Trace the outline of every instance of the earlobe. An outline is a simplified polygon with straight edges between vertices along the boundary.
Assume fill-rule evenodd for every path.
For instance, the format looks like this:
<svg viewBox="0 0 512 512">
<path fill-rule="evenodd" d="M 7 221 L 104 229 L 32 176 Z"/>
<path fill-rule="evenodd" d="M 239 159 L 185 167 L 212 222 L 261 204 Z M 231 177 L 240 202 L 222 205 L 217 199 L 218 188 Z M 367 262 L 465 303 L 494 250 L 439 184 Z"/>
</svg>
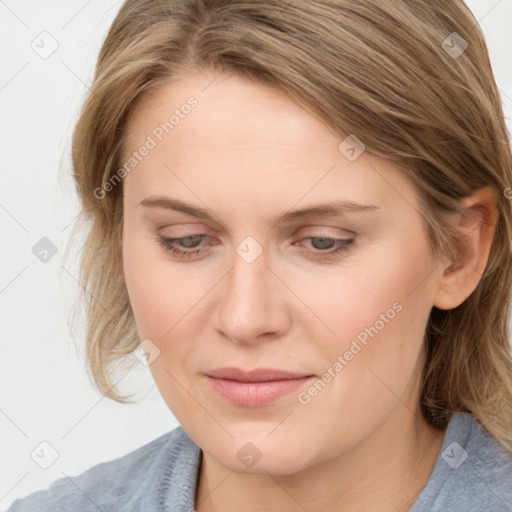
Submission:
<svg viewBox="0 0 512 512">
<path fill-rule="evenodd" d="M 463 199 L 460 204 L 468 210 L 468 214 L 459 218 L 458 227 L 462 235 L 458 241 L 452 261 L 445 262 L 445 266 L 435 298 L 434 305 L 439 309 L 449 310 L 459 306 L 476 288 L 485 270 L 489 257 L 498 217 L 496 193 L 489 187 L 484 187 L 477 190 L 470 196 Z"/>
</svg>

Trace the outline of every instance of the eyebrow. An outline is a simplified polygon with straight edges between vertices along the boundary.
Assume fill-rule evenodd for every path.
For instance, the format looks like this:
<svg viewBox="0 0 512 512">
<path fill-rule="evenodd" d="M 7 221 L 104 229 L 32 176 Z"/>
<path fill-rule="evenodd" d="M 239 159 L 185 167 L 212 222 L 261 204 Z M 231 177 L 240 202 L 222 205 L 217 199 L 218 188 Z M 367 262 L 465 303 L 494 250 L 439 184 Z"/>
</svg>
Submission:
<svg viewBox="0 0 512 512">
<path fill-rule="evenodd" d="M 278 222 L 288 222 L 294 220 L 311 218 L 316 217 L 327 217 L 338 216 L 348 212 L 374 211 L 379 209 L 380 207 L 373 205 L 368 205 L 350 201 L 336 201 L 328 203 L 315 205 L 303 209 L 290 211 L 286 212 L 279 216 Z M 208 210 L 194 207 L 179 200 L 163 196 L 151 196 L 151 197 L 141 200 L 139 204 L 145 207 L 154 208 L 159 208 L 177 211 L 199 218 L 214 221 L 216 216 L 211 214 Z"/>
</svg>

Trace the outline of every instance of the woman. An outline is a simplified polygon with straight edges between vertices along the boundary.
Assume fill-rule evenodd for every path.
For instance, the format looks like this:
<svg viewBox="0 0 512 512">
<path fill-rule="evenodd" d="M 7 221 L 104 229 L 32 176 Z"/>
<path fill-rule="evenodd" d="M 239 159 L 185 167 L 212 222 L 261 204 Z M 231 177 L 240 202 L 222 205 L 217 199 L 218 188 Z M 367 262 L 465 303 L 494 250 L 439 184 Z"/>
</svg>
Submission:
<svg viewBox="0 0 512 512">
<path fill-rule="evenodd" d="M 88 230 L 81 267 L 88 313 L 87 350 L 91 373 L 100 391 L 116 401 L 127 401 L 115 388 L 115 367 L 141 346 L 159 391 L 181 426 L 124 457 L 104 463 L 15 502 L 8 512 L 40 510 L 190 511 L 397 511 L 512 510 L 512 361 L 507 329 L 512 271 L 512 156 L 499 96 L 480 29 L 463 1 L 397 2 L 341 0 L 300 1 L 128 0 L 118 13 L 100 52 L 93 85 L 72 138 L 74 174 Z"/>
</svg>

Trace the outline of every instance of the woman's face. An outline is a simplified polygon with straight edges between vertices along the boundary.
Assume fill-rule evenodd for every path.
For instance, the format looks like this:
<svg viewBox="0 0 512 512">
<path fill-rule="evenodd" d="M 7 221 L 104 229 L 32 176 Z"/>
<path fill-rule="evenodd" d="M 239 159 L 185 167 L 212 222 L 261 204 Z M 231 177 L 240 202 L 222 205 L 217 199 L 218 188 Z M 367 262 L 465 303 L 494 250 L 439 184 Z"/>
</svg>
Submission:
<svg viewBox="0 0 512 512">
<path fill-rule="evenodd" d="M 194 73 L 166 85 L 140 104 L 130 122 L 125 158 L 136 158 L 124 179 L 123 272 L 139 334 L 149 358 L 150 370 L 166 403 L 190 437 L 208 454 L 232 471 L 291 473 L 346 453 L 372 433 L 421 418 L 417 411 L 419 380 L 423 363 L 422 340 L 443 269 L 429 258 L 429 246 L 420 215 L 419 197 L 393 163 L 373 157 L 330 129 L 279 90 L 226 74 Z M 206 376 L 223 367 L 247 371 L 269 369 L 291 372 L 302 377 L 284 382 L 280 375 L 253 375 L 253 381 L 274 380 L 266 384 L 250 383 Z M 342 208 L 347 202 L 362 204 L 365 208 Z M 173 238 L 166 249 L 156 238 Z M 187 209 L 163 207 L 177 201 Z M 183 251 L 183 256 L 173 255 L 172 250 Z"/>
</svg>

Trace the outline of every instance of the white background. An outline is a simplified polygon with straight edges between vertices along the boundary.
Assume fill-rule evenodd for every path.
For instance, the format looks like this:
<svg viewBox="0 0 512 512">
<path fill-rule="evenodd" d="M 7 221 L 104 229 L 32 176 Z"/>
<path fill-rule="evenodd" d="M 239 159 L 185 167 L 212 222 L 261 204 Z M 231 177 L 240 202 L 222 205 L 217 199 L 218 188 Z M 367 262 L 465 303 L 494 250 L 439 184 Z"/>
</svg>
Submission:
<svg viewBox="0 0 512 512">
<path fill-rule="evenodd" d="M 125 379 L 121 391 L 138 392 L 139 404 L 123 405 L 103 397 L 93 389 L 86 375 L 81 337 L 77 347 L 70 334 L 69 315 L 79 291 L 77 254 L 64 255 L 72 225 L 80 209 L 71 176 L 70 141 L 73 126 L 92 79 L 95 62 L 101 43 L 122 2 L 118 0 L 58 1 L 0 0 L 0 180 L 0 255 L 0 347 L 0 509 L 5 509 L 17 498 L 46 487 L 58 478 L 76 475 L 94 465 L 123 455 L 174 428 L 178 423 L 161 398 L 148 370 L 141 365 Z M 512 0 L 469 0 L 468 4 L 481 24 L 488 44 L 497 83 L 500 88 L 509 130 L 512 125 L 512 33 Z M 30 46 L 43 30 L 49 32 L 58 43 L 58 49 L 47 59 L 40 58 Z M 47 469 L 41 469 L 30 455 L 44 440 L 58 451 L 58 459 Z M 33 255 L 32 248 L 43 237 L 48 237 L 58 248 L 57 255 L 44 264 Z"/>
</svg>

